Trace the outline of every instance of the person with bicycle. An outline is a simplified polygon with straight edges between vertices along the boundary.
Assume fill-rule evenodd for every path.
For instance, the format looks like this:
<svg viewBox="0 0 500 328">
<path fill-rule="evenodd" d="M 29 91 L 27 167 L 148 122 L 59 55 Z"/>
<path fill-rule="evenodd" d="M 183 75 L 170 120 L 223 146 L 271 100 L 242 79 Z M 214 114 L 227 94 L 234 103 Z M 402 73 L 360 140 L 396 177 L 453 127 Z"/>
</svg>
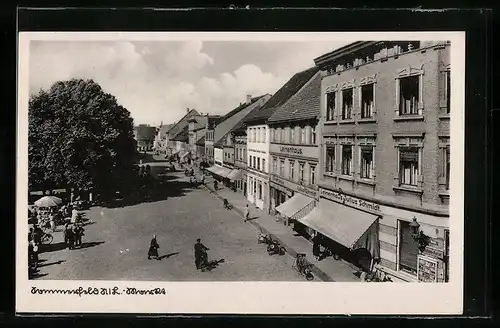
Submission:
<svg viewBox="0 0 500 328">
<path fill-rule="evenodd" d="M 194 245 L 195 259 L 195 265 L 197 270 L 201 269 L 204 264 L 205 266 L 206 259 L 207 261 L 206 255 L 207 257 L 206 251 L 209 250 L 206 246 L 201 243 L 201 239 L 199 238 L 198 237 L 196 244 Z"/>
</svg>

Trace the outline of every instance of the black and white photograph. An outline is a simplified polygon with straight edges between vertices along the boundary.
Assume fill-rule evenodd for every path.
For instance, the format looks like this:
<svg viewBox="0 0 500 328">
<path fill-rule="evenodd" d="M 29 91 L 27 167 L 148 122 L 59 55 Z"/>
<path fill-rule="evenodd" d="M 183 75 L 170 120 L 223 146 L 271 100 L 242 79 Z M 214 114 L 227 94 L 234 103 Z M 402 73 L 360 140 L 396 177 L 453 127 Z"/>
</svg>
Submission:
<svg viewBox="0 0 500 328">
<path fill-rule="evenodd" d="M 463 175 L 465 35 L 461 32 L 313 33 L 86 33 L 82 32 L 30 33 L 20 33 L 19 50 L 17 220 L 17 306 L 31 312 L 47 312 L 248 313 L 460 313 L 462 304 L 463 266 Z"/>
</svg>

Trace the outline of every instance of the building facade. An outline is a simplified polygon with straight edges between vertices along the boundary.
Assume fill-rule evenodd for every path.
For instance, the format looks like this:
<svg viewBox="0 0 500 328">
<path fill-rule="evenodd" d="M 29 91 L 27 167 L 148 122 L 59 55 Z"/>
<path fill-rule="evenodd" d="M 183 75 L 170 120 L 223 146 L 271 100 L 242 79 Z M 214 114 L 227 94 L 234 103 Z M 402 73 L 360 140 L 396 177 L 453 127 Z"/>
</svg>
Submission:
<svg viewBox="0 0 500 328">
<path fill-rule="evenodd" d="M 236 185 L 237 191 L 243 193 L 246 197 L 247 193 L 247 157 L 247 143 L 246 130 L 241 128 L 241 126 L 233 132 L 234 140 L 234 163 L 235 167 L 242 171 L 241 178 L 236 181 Z"/>
<path fill-rule="evenodd" d="M 308 214 L 308 210 L 311 210 L 319 199 L 318 187 L 319 175 L 319 139 L 320 96 L 321 88 L 321 73 L 317 72 L 286 104 L 279 109 L 269 118 L 268 123 L 270 131 L 270 208 L 272 213 L 278 213 L 285 217 L 287 223 L 294 221 L 294 228 L 308 236 L 312 235 L 311 231 L 297 221 L 298 216 Z"/>
<path fill-rule="evenodd" d="M 179 153 L 182 151 L 186 152 L 187 146 L 185 145 L 189 144 L 189 120 L 194 116 L 199 116 L 199 113 L 194 109 L 190 109 L 188 108 L 184 117 L 183 117 L 169 129 L 166 135 L 166 143 L 167 147 L 166 151 L 166 155 L 171 155 Z"/>
<path fill-rule="evenodd" d="M 158 128 L 156 127 L 145 124 L 140 124 L 134 127 L 134 138 L 137 142 L 138 150 L 143 151 L 148 151 L 153 149 L 156 136 L 158 132 Z"/>
<path fill-rule="evenodd" d="M 320 204 L 329 219 L 344 220 L 346 225 L 358 224 L 365 227 L 376 227 L 374 238 L 378 240 L 379 252 L 370 252 L 375 267 L 386 273 L 393 281 L 447 281 L 448 272 L 447 254 L 449 233 L 449 182 L 450 154 L 449 150 L 450 76 L 450 46 L 448 42 L 411 42 L 356 42 L 315 59 L 316 65 L 321 68 L 323 76 L 321 90 L 321 121 L 322 129 L 319 181 Z M 339 217 L 350 212 L 349 220 Z"/>
</svg>

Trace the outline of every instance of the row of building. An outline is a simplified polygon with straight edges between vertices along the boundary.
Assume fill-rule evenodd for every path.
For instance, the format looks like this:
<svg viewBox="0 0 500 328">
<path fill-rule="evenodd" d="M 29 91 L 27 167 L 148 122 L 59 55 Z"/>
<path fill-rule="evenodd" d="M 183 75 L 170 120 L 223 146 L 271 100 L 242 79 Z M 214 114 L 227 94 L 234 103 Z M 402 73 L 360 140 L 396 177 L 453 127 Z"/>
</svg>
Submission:
<svg viewBox="0 0 500 328">
<path fill-rule="evenodd" d="M 182 153 L 179 157 L 206 162 L 214 176 L 243 194 L 256 206 L 284 219 L 284 224 L 291 225 L 306 238 L 318 233 L 346 250 L 345 257 L 356 254 L 358 264 L 383 271 L 395 281 L 422 281 L 443 282 L 448 280 L 450 139 L 450 43 L 431 41 L 359 41 L 313 59 L 316 66 L 294 75 L 276 94 L 251 97 L 224 116 L 210 116 L 191 109 L 177 124 L 159 131 L 156 147 L 167 155 Z M 366 260 L 365 264 L 359 261 L 359 255 Z"/>
</svg>

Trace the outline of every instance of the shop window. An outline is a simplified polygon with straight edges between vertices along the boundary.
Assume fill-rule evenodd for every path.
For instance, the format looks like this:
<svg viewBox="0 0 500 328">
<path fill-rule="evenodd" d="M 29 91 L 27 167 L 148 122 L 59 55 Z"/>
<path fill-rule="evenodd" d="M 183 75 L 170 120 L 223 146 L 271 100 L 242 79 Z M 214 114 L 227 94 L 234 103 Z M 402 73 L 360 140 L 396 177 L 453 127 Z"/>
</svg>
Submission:
<svg viewBox="0 0 500 328">
<path fill-rule="evenodd" d="M 418 242 L 414 240 L 409 222 L 400 220 L 400 238 L 399 261 L 399 270 L 407 272 L 415 276 L 417 272 L 417 260 L 419 251 L 418 246 Z"/>
<path fill-rule="evenodd" d="M 283 177 L 284 176 L 285 166 L 285 162 L 284 160 L 280 160 L 280 170 L 279 175 Z"/>
<path fill-rule="evenodd" d="M 299 166 L 299 181 L 302 183 L 304 180 L 304 163 L 300 163 Z"/>
<path fill-rule="evenodd" d="M 262 169 L 261 171 L 265 172 L 267 171 L 266 166 L 266 160 L 264 159 L 262 159 Z"/>
<path fill-rule="evenodd" d="M 352 119 L 353 99 L 353 88 L 348 88 L 350 89 L 343 90 L 342 93 L 342 120 L 348 120 Z"/>
<path fill-rule="evenodd" d="M 342 153 L 341 174 L 343 175 L 347 175 L 347 176 L 351 175 L 352 171 L 352 146 L 350 145 L 342 145 Z"/>
<path fill-rule="evenodd" d="M 446 72 L 446 110 L 447 114 L 449 114 L 451 109 L 451 71 L 449 70 L 447 71 Z"/>
<path fill-rule="evenodd" d="M 361 146 L 363 147 L 360 147 L 361 154 L 360 169 L 361 167 L 360 173 L 360 177 L 364 179 L 373 179 L 373 169 L 374 165 L 373 154 L 373 147 Z"/>
<path fill-rule="evenodd" d="M 327 145 L 326 147 L 325 166 L 325 173 L 333 174 L 334 173 L 336 169 L 335 154 L 335 146 L 333 145 Z"/>
<path fill-rule="evenodd" d="M 295 163 L 294 161 L 290 161 L 289 166 L 289 177 L 293 182 L 295 178 L 294 173 L 294 169 Z"/>
<path fill-rule="evenodd" d="M 326 107 L 327 105 L 326 119 L 327 121 L 331 121 L 335 120 L 336 100 L 336 92 L 331 92 L 326 94 Z"/>
<path fill-rule="evenodd" d="M 310 183 L 311 185 L 315 185 L 316 183 L 316 166 L 310 166 Z"/>
<path fill-rule="evenodd" d="M 399 79 L 400 87 L 400 93 L 399 114 L 400 116 L 407 115 L 418 115 L 419 90 L 419 76 L 410 76 Z"/>
<path fill-rule="evenodd" d="M 316 140 L 317 136 L 316 131 L 316 126 L 314 126 L 315 127 L 312 127 L 311 137 L 312 137 L 311 142 L 314 146 L 316 144 Z"/>
<path fill-rule="evenodd" d="M 401 185 L 418 186 L 419 162 L 419 149 L 415 147 L 400 148 L 399 153 L 400 156 L 399 161 L 400 161 L 399 168 L 399 181 Z"/>
<path fill-rule="evenodd" d="M 363 119 L 368 118 L 372 118 L 373 116 L 374 98 L 374 84 L 372 83 L 367 85 L 363 85 L 361 88 L 361 118 Z"/>
</svg>

